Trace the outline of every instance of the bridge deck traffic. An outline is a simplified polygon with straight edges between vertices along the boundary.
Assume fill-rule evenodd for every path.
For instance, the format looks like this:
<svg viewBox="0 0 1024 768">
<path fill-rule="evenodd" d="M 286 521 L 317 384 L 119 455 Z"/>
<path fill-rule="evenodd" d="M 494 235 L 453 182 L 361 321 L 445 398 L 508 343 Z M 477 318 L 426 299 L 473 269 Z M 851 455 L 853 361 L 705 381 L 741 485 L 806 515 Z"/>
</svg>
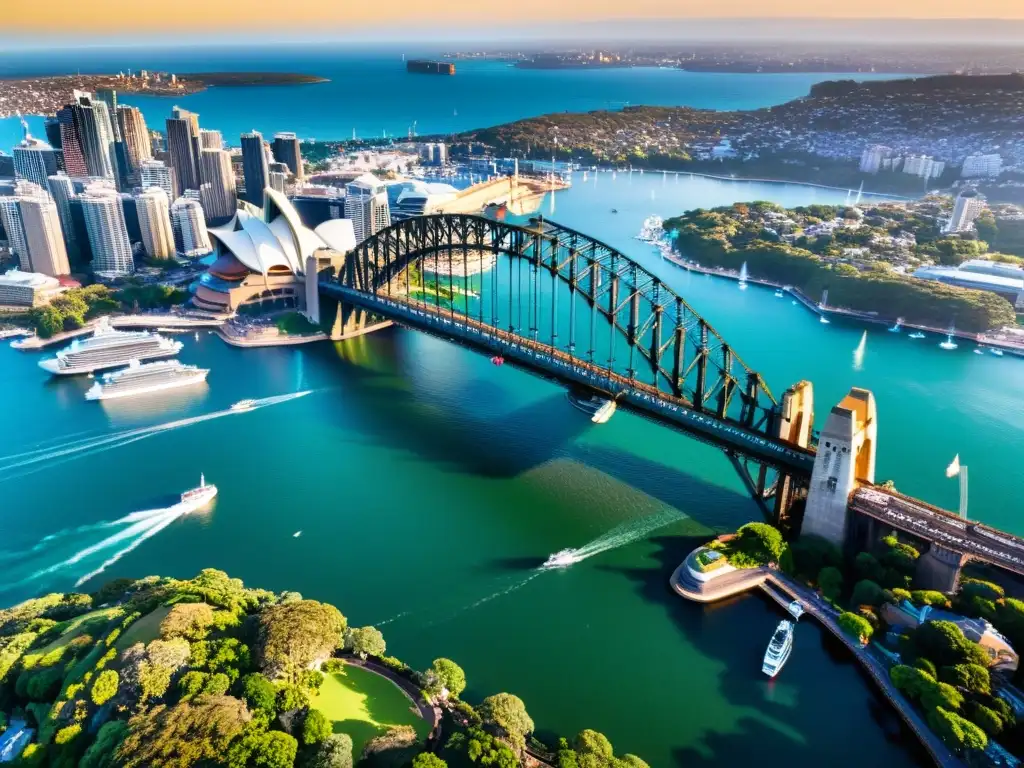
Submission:
<svg viewBox="0 0 1024 768">
<path fill-rule="evenodd" d="M 878 520 L 894 528 L 935 543 L 945 549 L 1004 568 L 1019 575 L 1024 575 L 1024 539 L 975 522 L 965 520 L 954 514 L 923 502 L 891 491 L 870 487 L 861 487 L 851 496 L 850 509 Z"/>
</svg>

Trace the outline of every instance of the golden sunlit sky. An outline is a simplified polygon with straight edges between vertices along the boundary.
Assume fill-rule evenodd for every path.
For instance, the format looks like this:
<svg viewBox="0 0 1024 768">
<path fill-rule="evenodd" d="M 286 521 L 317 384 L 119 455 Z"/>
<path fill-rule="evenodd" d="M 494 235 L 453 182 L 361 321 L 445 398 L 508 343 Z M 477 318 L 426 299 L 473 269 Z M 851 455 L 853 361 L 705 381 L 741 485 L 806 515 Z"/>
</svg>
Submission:
<svg viewBox="0 0 1024 768">
<path fill-rule="evenodd" d="M 136 0 L 53 0 L 47 3 L 9 0 L 2 11 L 4 32 L 11 36 L 26 33 L 39 36 L 98 33 L 107 37 L 137 33 L 166 36 L 184 33 L 231 31 L 235 33 L 309 32 L 357 35 L 361 29 L 385 33 L 391 23 L 405 31 L 449 33 L 472 27 L 483 30 L 494 24 L 515 23 L 523 27 L 532 22 L 557 25 L 571 35 L 573 22 L 608 22 L 608 32 L 614 31 L 614 20 L 675 20 L 717 18 L 774 18 L 797 17 L 804 19 L 849 18 L 954 19 L 1024 19 L 1024 3 L 1017 0 L 901 0 L 861 0 L 855 3 L 829 3 L 818 0 L 734 0 L 728 4 L 678 0 L 524 0 L 488 2 L 479 0 L 408 0 L 393 3 L 326 0 L 176 0 L 169 2 L 140 2 Z"/>
</svg>

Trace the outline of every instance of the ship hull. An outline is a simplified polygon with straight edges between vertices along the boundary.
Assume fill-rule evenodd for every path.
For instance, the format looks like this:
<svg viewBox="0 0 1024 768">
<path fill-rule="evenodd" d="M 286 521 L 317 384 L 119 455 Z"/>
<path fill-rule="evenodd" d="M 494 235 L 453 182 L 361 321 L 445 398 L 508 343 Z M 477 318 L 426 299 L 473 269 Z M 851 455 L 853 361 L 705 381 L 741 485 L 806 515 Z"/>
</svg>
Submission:
<svg viewBox="0 0 1024 768">
<path fill-rule="evenodd" d="M 128 366 L 132 360 L 144 361 L 172 357 L 178 354 L 182 346 L 179 342 L 169 348 L 159 349 L 144 353 L 135 352 L 130 357 L 123 359 L 101 361 L 91 364 L 61 367 L 58 358 L 52 358 L 45 360 L 39 361 L 40 368 L 54 375 L 77 375 L 119 368 Z"/>
<path fill-rule="evenodd" d="M 186 377 L 181 377 L 167 381 L 145 385 L 140 387 L 127 389 L 117 389 L 110 391 L 105 390 L 103 385 L 96 385 L 86 393 L 86 400 L 110 400 L 144 395 L 161 391 L 195 385 L 205 381 L 209 371 L 202 371 Z"/>
</svg>

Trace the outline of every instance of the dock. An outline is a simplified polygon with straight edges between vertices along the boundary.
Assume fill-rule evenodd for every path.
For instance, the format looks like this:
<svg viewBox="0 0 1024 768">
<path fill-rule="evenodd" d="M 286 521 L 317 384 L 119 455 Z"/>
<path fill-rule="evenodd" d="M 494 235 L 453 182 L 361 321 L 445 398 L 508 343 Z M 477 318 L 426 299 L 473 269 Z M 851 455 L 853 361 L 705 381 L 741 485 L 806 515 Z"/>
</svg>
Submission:
<svg viewBox="0 0 1024 768">
<path fill-rule="evenodd" d="M 118 329 L 155 329 L 160 328 L 186 331 L 204 328 L 215 329 L 220 327 L 225 323 L 225 318 L 192 316 L 173 313 L 161 314 L 154 313 L 113 316 L 109 317 L 111 326 Z M 99 318 L 87 323 L 80 328 L 53 335 L 47 339 L 23 331 L 21 335 L 26 337 L 13 342 L 11 346 L 22 351 L 36 351 L 91 334 L 99 323 Z"/>
</svg>

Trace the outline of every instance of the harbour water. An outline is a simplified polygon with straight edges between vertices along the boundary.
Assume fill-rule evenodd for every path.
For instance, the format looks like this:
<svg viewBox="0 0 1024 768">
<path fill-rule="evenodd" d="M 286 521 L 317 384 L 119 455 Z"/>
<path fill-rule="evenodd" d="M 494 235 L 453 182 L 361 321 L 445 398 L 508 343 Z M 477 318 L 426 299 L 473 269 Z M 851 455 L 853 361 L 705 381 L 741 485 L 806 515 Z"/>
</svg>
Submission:
<svg viewBox="0 0 1024 768">
<path fill-rule="evenodd" d="M 751 109 L 774 105 L 806 95 L 812 83 L 833 78 L 882 79 L 893 76 L 880 73 L 834 74 L 748 74 L 690 73 L 668 69 L 519 70 L 504 62 L 459 62 L 455 77 L 408 74 L 401 57 L 438 57 L 441 51 L 318 44 L 264 46 L 256 56 L 251 48 L 230 46 L 189 48 L 125 47 L 31 51 L 12 50 L 0 53 L 0 77 L 150 69 L 180 73 L 220 71 L 287 71 L 326 77 L 330 82 L 299 86 L 214 88 L 189 96 L 167 97 L 121 94 L 120 101 L 141 108 L 150 128 L 161 129 L 174 104 L 199 113 L 202 127 L 220 130 L 228 142 L 237 145 L 240 133 L 256 129 L 268 136 L 277 131 L 296 131 L 301 138 L 341 139 L 389 136 L 403 138 L 414 128 L 418 133 L 448 133 L 493 125 L 545 113 L 619 108 L 637 104 L 726 109 Z M 0 120 L 0 149 L 7 151 L 22 137 L 17 118 Z M 42 118 L 28 119 L 34 134 L 43 137 Z"/>
<path fill-rule="evenodd" d="M 567 734 L 588 726 L 606 732 L 619 750 L 639 753 L 654 766 L 738 764 L 764 754 L 792 766 L 921 763 L 922 756 L 843 650 L 809 623 L 798 628 L 793 656 L 775 682 L 765 681 L 758 665 L 780 609 L 756 595 L 710 609 L 685 603 L 668 591 L 668 575 L 698 540 L 758 517 L 726 458 L 709 447 L 623 412 L 596 427 L 552 384 L 430 337 L 395 329 L 345 343 L 256 350 L 231 349 L 212 335 L 185 336 L 181 361 L 212 369 L 205 387 L 107 403 L 85 402 L 88 379 L 50 379 L 35 365 L 38 356 L 0 347 L 0 369 L 12 401 L 0 412 L 2 523 L 0 605 L 51 589 L 66 589 L 129 547 L 81 588 L 93 588 L 109 577 L 158 573 L 187 577 L 204 567 L 219 567 L 253 585 L 334 601 L 355 625 L 376 624 L 386 635 L 390 652 L 421 668 L 442 654 L 466 667 L 472 698 L 503 689 L 523 696 L 537 724 Z M 814 381 L 820 419 L 852 384 L 874 389 L 879 406 L 879 478 L 892 478 L 900 489 L 952 509 L 959 490 L 942 472 L 955 452 L 972 467 L 971 515 L 1020 534 L 1024 525 L 1015 515 L 1017 459 L 1024 454 L 1024 367 L 1019 360 L 939 350 L 937 342 L 869 328 L 859 364 L 850 356 L 865 328 L 819 323 L 814 315 L 759 288 L 685 272 L 633 238 L 646 216 L 766 198 L 788 205 L 843 201 L 844 193 L 803 187 L 645 174 L 590 174 L 543 209 L 555 220 L 588 232 L 642 261 L 705 314 L 749 365 L 763 373 L 776 396 L 801 377 Z M 221 492 L 209 511 L 173 520 L 124 516 L 168 507 L 201 471 Z M 539 569 L 551 552 L 581 548 L 589 556 L 564 569 Z M 242 413 L 229 411 L 232 402 L 310 391 Z"/>
</svg>

